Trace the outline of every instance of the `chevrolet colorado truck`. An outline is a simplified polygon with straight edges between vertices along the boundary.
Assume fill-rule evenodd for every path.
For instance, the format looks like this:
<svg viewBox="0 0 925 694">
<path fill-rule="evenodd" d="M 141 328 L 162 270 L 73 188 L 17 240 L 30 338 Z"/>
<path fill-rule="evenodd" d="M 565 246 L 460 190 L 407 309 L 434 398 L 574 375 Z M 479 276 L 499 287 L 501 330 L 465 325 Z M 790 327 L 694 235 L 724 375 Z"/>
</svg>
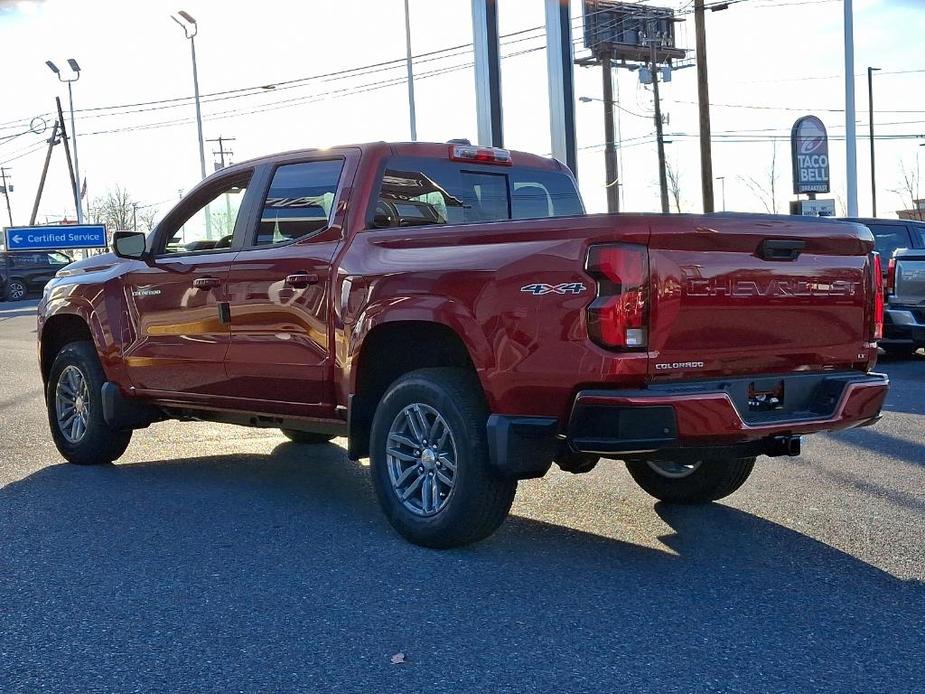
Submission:
<svg viewBox="0 0 925 694">
<path fill-rule="evenodd" d="M 569 169 L 551 158 L 455 143 L 382 143 L 290 152 L 237 164 L 207 177 L 148 234 L 115 232 L 112 253 L 73 263 L 48 284 L 38 311 L 39 358 L 52 437 L 63 457 L 75 464 L 109 463 L 123 455 L 134 430 L 167 418 L 278 428 L 294 442 L 316 445 L 346 435 L 350 460 L 369 458 L 374 491 L 391 525 L 408 540 L 429 547 L 450 547 L 486 538 L 508 515 L 519 480 L 543 476 L 554 462 L 570 473 L 588 472 L 602 457 L 622 460 L 643 490 L 668 503 L 705 503 L 730 495 L 746 481 L 758 456 L 798 455 L 803 434 L 867 425 L 877 421 L 888 387 L 887 377 L 873 372 L 884 311 L 881 271 L 870 230 L 859 224 L 754 215 L 587 215 Z"/>
</svg>

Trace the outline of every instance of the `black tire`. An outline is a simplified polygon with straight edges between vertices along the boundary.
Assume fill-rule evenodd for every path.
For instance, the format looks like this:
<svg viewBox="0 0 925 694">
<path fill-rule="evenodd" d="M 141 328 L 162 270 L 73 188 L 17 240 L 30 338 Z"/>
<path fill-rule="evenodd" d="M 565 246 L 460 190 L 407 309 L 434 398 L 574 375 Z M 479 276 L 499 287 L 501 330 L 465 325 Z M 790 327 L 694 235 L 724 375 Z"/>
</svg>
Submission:
<svg viewBox="0 0 925 694">
<path fill-rule="evenodd" d="M 25 299 L 28 293 L 25 283 L 21 280 L 16 279 L 12 279 L 7 283 L 6 290 L 6 298 L 10 301 L 17 301 Z"/>
<path fill-rule="evenodd" d="M 711 502 L 729 496 L 741 487 L 749 477 L 754 467 L 755 457 L 741 459 L 710 459 L 702 461 L 692 472 L 682 477 L 669 477 L 656 469 L 646 461 L 627 461 L 627 468 L 636 483 L 651 496 L 668 503 L 687 504 L 695 504 Z"/>
<path fill-rule="evenodd" d="M 517 480 L 501 479 L 490 470 L 486 426 L 488 414 L 477 380 L 465 370 L 450 368 L 426 368 L 406 374 L 391 385 L 377 407 L 371 429 L 371 474 L 378 500 L 390 524 L 405 538 L 415 544 L 432 548 L 447 548 L 469 544 L 486 538 L 498 528 L 508 514 L 517 489 Z M 434 467 L 428 474 L 425 465 L 440 465 L 441 457 L 424 461 L 422 449 L 420 463 L 412 462 L 410 466 L 424 471 L 423 478 L 436 476 L 440 480 L 451 474 L 453 482 L 448 492 L 440 492 L 438 481 L 431 482 L 438 493 L 430 492 L 431 505 L 439 503 L 442 507 L 431 509 L 431 515 L 423 515 L 408 509 L 393 487 L 389 469 L 388 443 L 390 431 L 407 408 L 415 404 L 424 405 L 442 419 L 449 434 L 445 438 L 455 455 L 455 473 L 444 464 L 441 476 Z"/>
<path fill-rule="evenodd" d="M 66 344 L 57 355 L 51 367 L 46 393 L 46 405 L 50 429 L 55 445 L 63 457 L 71 463 L 82 465 L 108 464 L 119 458 L 127 448 L 132 436 L 132 430 L 115 430 L 108 426 L 103 417 L 101 389 L 106 380 L 94 347 L 91 343 L 83 341 Z M 64 373 L 68 368 L 75 368 L 86 381 L 86 429 L 77 441 L 70 440 L 59 425 L 56 407 L 56 398 L 58 387 Z"/>
<path fill-rule="evenodd" d="M 291 441 L 296 443 L 312 445 L 318 445 L 328 443 L 335 437 L 332 435 L 306 432 L 297 430 L 286 429 L 279 430 Z"/>
</svg>

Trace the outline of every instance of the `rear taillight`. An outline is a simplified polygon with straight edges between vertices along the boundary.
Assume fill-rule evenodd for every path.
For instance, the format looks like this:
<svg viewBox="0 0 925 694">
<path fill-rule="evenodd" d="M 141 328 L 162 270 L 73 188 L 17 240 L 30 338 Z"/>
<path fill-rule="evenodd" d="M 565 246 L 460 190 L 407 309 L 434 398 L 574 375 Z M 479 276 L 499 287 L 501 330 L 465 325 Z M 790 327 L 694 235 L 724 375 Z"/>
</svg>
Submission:
<svg viewBox="0 0 925 694">
<path fill-rule="evenodd" d="M 888 262 L 888 266 L 886 278 L 886 284 L 885 293 L 887 296 L 891 295 L 895 292 L 896 274 L 897 267 L 896 266 L 896 257 L 891 257 Z"/>
<path fill-rule="evenodd" d="M 649 274 L 647 247 L 641 245 L 629 244 L 593 245 L 589 250 L 586 270 L 597 282 L 596 298 L 587 309 L 587 319 L 589 335 L 594 342 L 606 348 L 630 350 L 646 348 L 648 337 L 648 292 Z"/>
<path fill-rule="evenodd" d="M 884 288 L 882 268 L 880 255 L 873 252 L 871 265 L 873 274 L 874 300 L 874 307 L 872 319 L 872 340 L 880 340 L 883 336 L 884 308 Z M 892 258 L 889 266 L 895 270 Z"/>
</svg>

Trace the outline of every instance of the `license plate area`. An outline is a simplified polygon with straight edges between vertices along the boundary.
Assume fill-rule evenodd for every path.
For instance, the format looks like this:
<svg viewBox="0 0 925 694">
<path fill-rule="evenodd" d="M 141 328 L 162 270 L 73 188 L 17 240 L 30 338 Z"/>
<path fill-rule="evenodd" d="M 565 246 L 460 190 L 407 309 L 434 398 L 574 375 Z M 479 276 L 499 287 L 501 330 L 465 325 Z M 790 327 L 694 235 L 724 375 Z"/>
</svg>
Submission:
<svg viewBox="0 0 925 694">
<path fill-rule="evenodd" d="M 750 412 L 762 413 L 783 410 L 785 400 L 785 384 L 783 380 L 777 379 L 766 379 L 764 380 L 751 382 L 748 387 L 748 408 Z"/>
</svg>

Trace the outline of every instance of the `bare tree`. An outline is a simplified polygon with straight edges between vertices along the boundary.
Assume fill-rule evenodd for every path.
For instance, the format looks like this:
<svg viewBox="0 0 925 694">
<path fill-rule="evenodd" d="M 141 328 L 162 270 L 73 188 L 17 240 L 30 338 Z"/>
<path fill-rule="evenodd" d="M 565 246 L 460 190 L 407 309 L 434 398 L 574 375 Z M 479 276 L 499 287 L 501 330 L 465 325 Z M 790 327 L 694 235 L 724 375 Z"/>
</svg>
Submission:
<svg viewBox="0 0 925 694">
<path fill-rule="evenodd" d="M 913 170 L 907 168 L 904 162 L 900 161 L 900 174 L 901 178 L 899 186 L 891 190 L 902 199 L 903 206 L 907 205 L 911 213 L 910 218 L 921 221 L 923 220 L 923 211 L 919 206 L 918 200 L 920 200 L 920 176 L 918 166 Z"/>
<path fill-rule="evenodd" d="M 771 161 L 767 173 L 767 178 L 760 180 L 753 177 L 738 176 L 738 178 L 760 201 L 768 213 L 774 214 L 778 214 L 777 188 L 779 177 L 777 170 L 777 146 L 776 141 L 773 144 L 773 151 Z"/>
<path fill-rule="evenodd" d="M 676 167 L 670 162 L 666 162 L 666 175 L 668 180 L 669 192 L 674 202 L 677 213 L 681 213 L 681 194 L 680 173 Z"/>
<path fill-rule="evenodd" d="M 158 216 L 158 210 L 155 206 L 137 207 L 137 222 L 139 231 L 150 232 L 154 228 L 156 220 Z"/>
<path fill-rule="evenodd" d="M 110 231 L 133 229 L 133 209 L 134 201 L 127 189 L 117 185 L 103 196 L 92 201 L 90 205 L 90 218 L 96 223 L 105 224 Z"/>
</svg>

